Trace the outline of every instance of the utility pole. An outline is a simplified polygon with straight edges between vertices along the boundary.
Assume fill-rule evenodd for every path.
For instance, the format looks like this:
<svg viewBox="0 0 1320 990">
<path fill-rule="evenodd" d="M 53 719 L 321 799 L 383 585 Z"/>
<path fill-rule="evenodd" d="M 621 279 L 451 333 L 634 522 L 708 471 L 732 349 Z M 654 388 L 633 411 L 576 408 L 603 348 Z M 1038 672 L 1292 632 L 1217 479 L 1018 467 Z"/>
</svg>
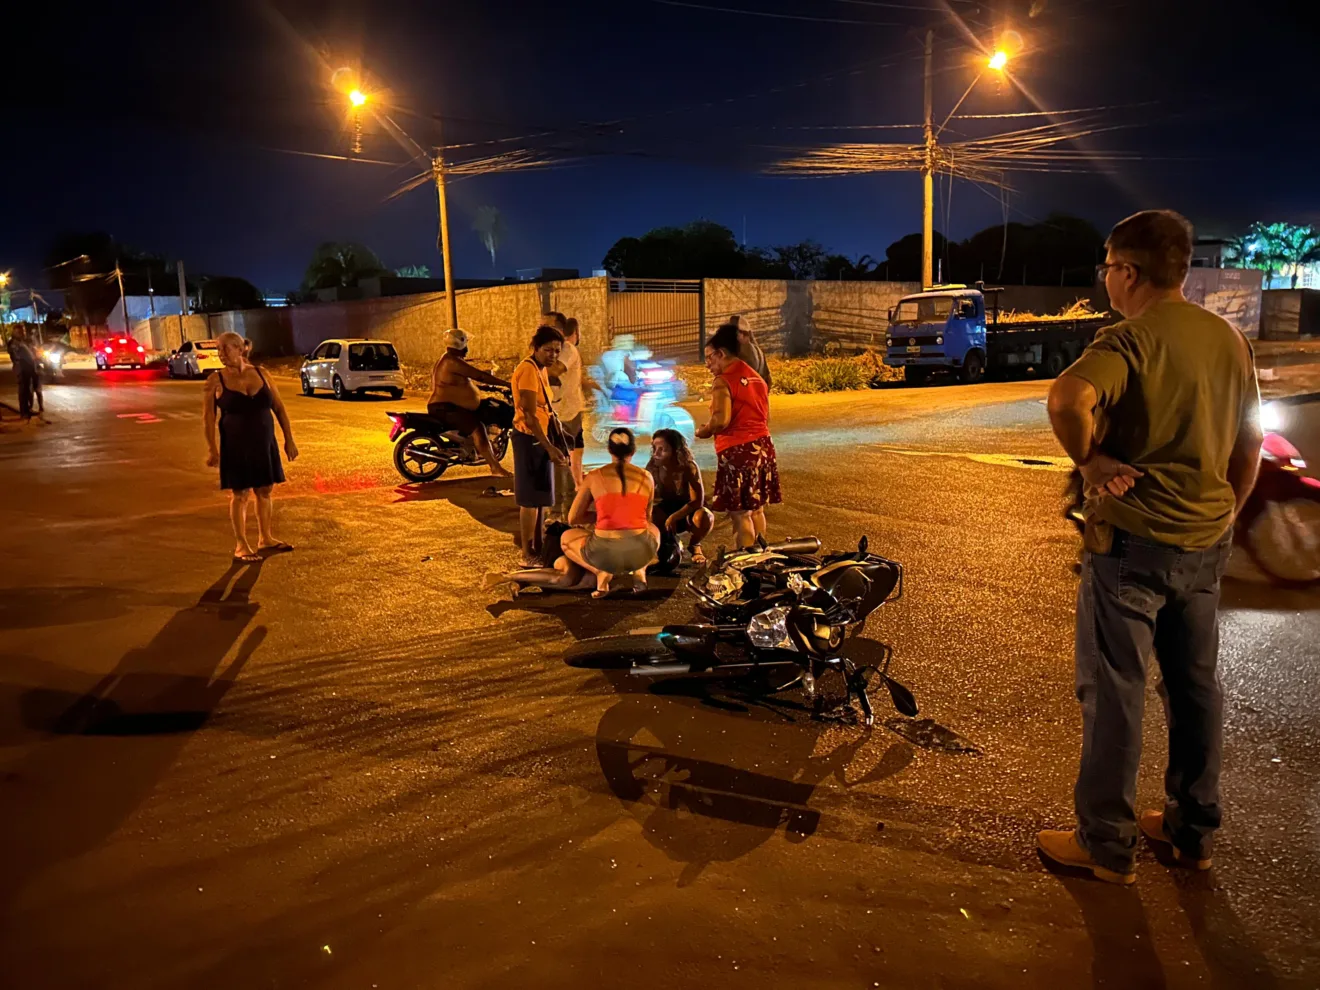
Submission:
<svg viewBox="0 0 1320 990">
<path fill-rule="evenodd" d="M 448 327 L 452 329 L 457 328 L 456 301 L 456 294 L 453 277 L 445 178 L 445 165 L 442 151 L 437 151 L 432 160 L 432 169 L 438 197 L 442 259 L 448 312 Z"/>
<path fill-rule="evenodd" d="M 925 36 L 924 57 L 924 160 L 922 169 L 923 189 L 922 288 L 929 288 L 933 284 L 933 180 L 936 157 L 936 145 L 933 124 L 933 29 L 928 29 Z"/>
<path fill-rule="evenodd" d="M 124 335 L 127 337 L 129 333 L 128 314 L 128 307 L 122 277 L 122 273 L 119 259 L 116 260 L 115 273 L 119 290 L 121 294 L 121 301 L 122 315 L 124 327 Z"/>
</svg>

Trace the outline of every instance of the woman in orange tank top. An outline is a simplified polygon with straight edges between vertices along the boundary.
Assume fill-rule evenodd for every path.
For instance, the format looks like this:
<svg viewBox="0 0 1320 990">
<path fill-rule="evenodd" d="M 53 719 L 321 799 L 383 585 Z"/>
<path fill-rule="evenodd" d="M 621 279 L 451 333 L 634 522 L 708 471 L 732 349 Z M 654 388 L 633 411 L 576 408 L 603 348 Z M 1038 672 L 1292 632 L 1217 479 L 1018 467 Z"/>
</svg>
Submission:
<svg viewBox="0 0 1320 990">
<path fill-rule="evenodd" d="M 782 502 L 776 456 L 768 425 L 768 386 L 752 367 L 738 357 L 740 345 L 737 327 L 731 323 L 722 325 L 706 346 L 706 365 L 715 377 L 709 422 L 695 431 L 698 438 L 714 437 L 717 459 L 717 471 L 712 509 L 729 513 L 738 548 L 752 546 L 766 531 L 765 506 Z"/>
<path fill-rule="evenodd" d="M 569 523 L 575 527 L 560 537 L 563 554 L 596 576 L 597 588 L 592 597 L 600 598 L 608 593 L 612 578 L 617 575 L 632 575 L 635 591 L 646 590 L 646 567 L 655 561 L 661 535 L 650 520 L 655 485 L 649 472 L 630 464 L 637 447 L 631 430 L 620 428 L 609 434 L 608 445 L 612 463 L 587 474 L 569 513 Z M 596 516 L 594 530 L 587 529 L 593 504 Z"/>
</svg>

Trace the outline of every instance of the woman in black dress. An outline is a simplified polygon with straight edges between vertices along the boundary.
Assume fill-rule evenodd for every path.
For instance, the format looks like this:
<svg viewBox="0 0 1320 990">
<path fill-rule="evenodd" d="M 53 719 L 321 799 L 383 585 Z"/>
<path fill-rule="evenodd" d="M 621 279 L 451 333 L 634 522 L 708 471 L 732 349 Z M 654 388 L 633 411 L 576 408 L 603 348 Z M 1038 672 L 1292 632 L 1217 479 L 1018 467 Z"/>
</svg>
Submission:
<svg viewBox="0 0 1320 990">
<path fill-rule="evenodd" d="M 291 551 L 294 547 L 275 538 L 272 528 L 271 492 L 274 485 L 285 480 L 275 436 L 273 414 L 279 421 L 284 438 L 284 450 L 291 463 L 298 455 L 287 413 L 275 386 L 247 358 L 246 343 L 240 335 L 230 332 L 218 337 L 218 352 L 225 368 L 207 377 L 204 399 L 204 429 L 209 451 L 207 466 L 220 468 L 220 488 L 230 490 L 230 517 L 236 539 L 234 561 L 246 563 L 258 562 L 263 554 Z M 256 496 L 259 539 L 255 552 L 246 537 L 247 512 L 251 493 Z M 219 413 L 219 443 L 217 448 L 216 427 L 217 409 Z"/>
</svg>

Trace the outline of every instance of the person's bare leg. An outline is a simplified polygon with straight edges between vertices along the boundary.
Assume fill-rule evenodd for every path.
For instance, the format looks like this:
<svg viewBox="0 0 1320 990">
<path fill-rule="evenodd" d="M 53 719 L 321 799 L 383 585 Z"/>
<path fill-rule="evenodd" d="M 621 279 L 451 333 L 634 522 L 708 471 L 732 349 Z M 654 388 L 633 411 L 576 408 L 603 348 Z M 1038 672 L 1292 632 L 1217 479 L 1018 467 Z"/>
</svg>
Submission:
<svg viewBox="0 0 1320 990">
<path fill-rule="evenodd" d="M 511 472 L 504 468 L 496 458 L 486 427 L 483 423 L 472 432 L 471 437 L 478 451 L 489 465 L 491 475 L 495 477 L 509 478 L 513 476 Z"/>
<path fill-rule="evenodd" d="M 561 550 L 566 557 L 589 573 L 595 576 L 597 588 L 592 597 L 603 597 L 608 591 L 612 575 L 593 566 L 586 561 L 583 551 L 590 534 L 584 529 L 570 529 L 561 536 Z"/>
<path fill-rule="evenodd" d="M 273 534 L 272 523 L 272 486 L 267 486 L 253 489 L 256 501 L 256 511 L 259 535 L 258 549 L 262 549 L 276 545 L 278 542 Z"/>
<path fill-rule="evenodd" d="M 520 535 L 520 546 L 523 565 L 530 567 L 538 566 L 535 558 L 535 543 L 540 520 L 540 509 L 519 506 Z"/>
<path fill-rule="evenodd" d="M 729 512 L 735 541 L 735 546 L 740 549 L 750 547 L 755 544 L 755 530 L 751 512 L 745 511 Z"/>
<path fill-rule="evenodd" d="M 766 532 L 766 520 L 764 507 L 762 507 L 751 513 L 751 518 L 755 537 L 764 537 Z"/>
<path fill-rule="evenodd" d="M 574 448 L 570 453 L 570 458 L 571 470 L 574 482 L 575 489 L 580 489 L 584 480 L 583 462 L 584 450 L 580 448 Z"/>
<path fill-rule="evenodd" d="M 254 553 L 246 537 L 247 509 L 249 501 L 250 489 L 231 490 L 230 495 L 229 512 L 231 524 L 236 540 L 234 556 L 250 556 Z"/>
<path fill-rule="evenodd" d="M 704 557 L 701 545 L 702 541 L 708 536 L 713 528 L 715 520 L 713 514 L 710 510 L 703 508 L 692 517 L 691 527 L 691 533 L 689 541 L 689 554 L 695 557 L 700 553 Z"/>
</svg>

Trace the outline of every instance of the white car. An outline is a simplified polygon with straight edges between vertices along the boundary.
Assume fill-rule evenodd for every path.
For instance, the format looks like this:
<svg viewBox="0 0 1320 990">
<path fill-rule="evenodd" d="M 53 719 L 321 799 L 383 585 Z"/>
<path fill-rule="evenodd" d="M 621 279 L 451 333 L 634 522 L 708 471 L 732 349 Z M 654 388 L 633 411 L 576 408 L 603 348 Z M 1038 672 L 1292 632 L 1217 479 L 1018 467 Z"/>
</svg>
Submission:
<svg viewBox="0 0 1320 990">
<path fill-rule="evenodd" d="M 223 367 L 218 351 L 218 341 L 210 339 L 193 341 L 185 341 L 178 350 L 172 352 L 166 363 L 168 377 L 173 378 L 186 378 L 191 379 L 204 376 Z"/>
<path fill-rule="evenodd" d="M 372 391 L 385 392 L 397 400 L 403 396 L 403 378 L 397 353 L 390 341 L 359 339 L 335 339 L 324 341 L 308 356 L 301 369 L 301 384 L 304 395 L 311 396 L 318 389 L 330 389 L 338 400 Z"/>
</svg>

